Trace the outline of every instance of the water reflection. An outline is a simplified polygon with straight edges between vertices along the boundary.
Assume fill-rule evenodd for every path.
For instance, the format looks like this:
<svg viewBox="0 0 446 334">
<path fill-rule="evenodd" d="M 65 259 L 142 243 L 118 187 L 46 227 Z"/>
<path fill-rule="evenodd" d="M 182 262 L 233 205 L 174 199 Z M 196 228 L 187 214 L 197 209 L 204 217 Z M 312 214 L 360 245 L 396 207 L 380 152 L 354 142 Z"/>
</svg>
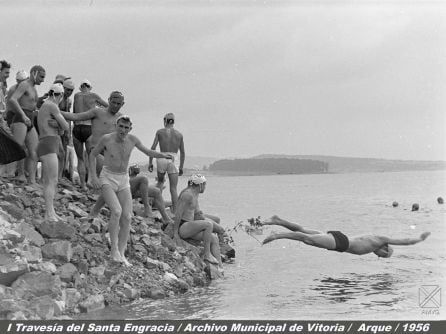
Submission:
<svg viewBox="0 0 446 334">
<path fill-rule="evenodd" d="M 385 301 L 381 299 L 370 302 L 378 304 L 391 306 L 395 304 L 401 299 L 395 297 L 395 291 L 399 291 L 397 285 L 401 283 L 397 277 L 397 276 L 387 273 L 379 274 L 366 274 L 348 273 L 348 278 L 343 277 L 339 278 L 325 277 L 319 280 L 314 280 L 317 284 L 309 289 L 315 291 L 325 299 L 337 303 L 343 303 L 354 300 L 363 301 L 368 296 L 374 296 L 380 298 L 384 297 Z"/>
</svg>

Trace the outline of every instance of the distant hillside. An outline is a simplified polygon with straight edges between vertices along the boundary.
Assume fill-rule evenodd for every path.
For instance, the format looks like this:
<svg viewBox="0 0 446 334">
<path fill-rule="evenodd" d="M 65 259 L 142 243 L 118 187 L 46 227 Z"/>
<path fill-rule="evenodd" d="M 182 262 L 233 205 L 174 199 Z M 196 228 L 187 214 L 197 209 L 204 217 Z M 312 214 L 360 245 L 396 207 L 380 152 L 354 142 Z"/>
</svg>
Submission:
<svg viewBox="0 0 446 334">
<path fill-rule="evenodd" d="M 220 158 L 209 157 L 191 156 L 187 156 L 186 154 L 186 157 L 184 167 L 185 170 L 200 170 L 207 169 L 208 166 L 219 159 Z M 143 162 L 137 162 L 140 166 L 142 171 L 147 171 L 148 167 L 148 158 L 147 161 Z M 156 170 L 156 159 L 153 160 L 153 162 Z"/>
<path fill-rule="evenodd" d="M 360 158 L 340 157 L 316 155 L 285 155 L 265 154 L 253 157 L 252 159 L 279 158 L 294 159 L 306 159 L 323 161 L 323 162 L 328 163 L 328 172 L 333 173 L 364 172 L 377 172 L 398 171 L 421 170 L 446 170 L 446 161 L 422 161 L 400 160 L 392 160 L 368 158 Z"/>
<path fill-rule="evenodd" d="M 302 174 L 325 173 L 328 171 L 328 164 L 324 162 L 315 160 L 305 159 L 272 158 L 260 158 L 254 159 L 234 159 L 230 160 L 228 159 L 216 161 L 209 166 L 209 172 L 239 172 L 244 174 L 247 172 L 265 174 Z"/>
</svg>

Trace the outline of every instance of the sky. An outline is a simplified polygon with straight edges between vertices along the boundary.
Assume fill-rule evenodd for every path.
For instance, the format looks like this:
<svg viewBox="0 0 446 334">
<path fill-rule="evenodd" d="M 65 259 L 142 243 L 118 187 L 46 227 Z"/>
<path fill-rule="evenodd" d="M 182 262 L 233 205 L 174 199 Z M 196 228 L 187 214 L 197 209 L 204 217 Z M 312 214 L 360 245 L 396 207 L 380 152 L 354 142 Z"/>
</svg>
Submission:
<svg viewBox="0 0 446 334">
<path fill-rule="evenodd" d="M 0 0 L 0 28 L 2 33 L 0 58 L 13 63 L 9 85 L 13 85 L 16 71 L 40 64 L 46 68 L 47 80 L 37 89 L 40 94 L 45 93 L 58 73 L 71 76 L 77 87 L 84 77 L 92 83 L 94 91 L 106 99 L 112 90 L 120 90 L 125 96 L 125 104 L 121 111 L 131 116 L 134 122 L 132 132 L 150 149 L 156 130 L 163 127 L 162 117 L 169 111 L 176 115 L 176 127 L 184 136 L 186 155 L 221 158 L 244 158 L 262 154 L 323 155 L 410 160 L 446 160 L 446 4 L 439 1 L 255 1 L 139 1 L 58 0 L 6 1 Z M 133 152 L 132 161 L 147 160 L 141 152 Z"/>
</svg>

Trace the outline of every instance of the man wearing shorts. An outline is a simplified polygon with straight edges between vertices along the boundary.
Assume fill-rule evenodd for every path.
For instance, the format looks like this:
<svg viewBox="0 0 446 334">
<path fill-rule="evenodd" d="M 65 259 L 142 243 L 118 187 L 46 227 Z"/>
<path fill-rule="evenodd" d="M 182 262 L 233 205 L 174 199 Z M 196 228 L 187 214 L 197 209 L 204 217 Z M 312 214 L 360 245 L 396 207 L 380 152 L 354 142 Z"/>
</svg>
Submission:
<svg viewBox="0 0 446 334">
<path fill-rule="evenodd" d="M 31 68 L 29 78 L 19 83 L 16 89 L 9 100 L 14 115 L 11 122 L 11 129 L 15 140 L 22 146 L 25 144 L 27 149 L 27 157 L 25 160 L 25 169 L 27 170 L 30 184 L 36 185 L 36 180 L 37 158 L 36 149 L 38 141 L 38 137 L 37 132 L 33 125 L 35 112 L 38 99 L 38 95 L 35 86 L 40 84 L 44 81 L 46 73 L 44 68 L 40 65 L 36 65 Z M 25 175 L 18 175 L 19 179 L 25 180 Z"/>
<path fill-rule="evenodd" d="M 76 121 L 72 131 L 73 137 L 73 142 L 78 161 L 78 170 L 80 179 L 81 187 L 86 190 L 86 173 L 88 164 L 88 160 L 84 162 L 84 145 L 87 152 L 91 150 L 87 141 L 92 133 L 92 124 L 91 119 L 86 119 L 84 120 Z M 74 96 L 73 112 L 77 114 L 86 112 L 99 106 L 106 108 L 108 107 L 108 103 L 101 98 L 98 94 L 91 92 L 92 86 L 90 82 L 85 78 L 81 83 L 79 88 L 81 92 L 77 92 Z"/>
<path fill-rule="evenodd" d="M 62 114 L 67 120 L 78 121 L 82 121 L 89 120 L 91 123 L 91 135 L 87 142 L 87 153 L 88 155 L 103 135 L 115 131 L 115 124 L 117 119 L 121 114 L 119 111 L 124 104 L 124 98 L 123 94 L 117 91 L 113 91 L 110 95 L 108 102 L 108 107 L 104 108 L 100 107 L 94 108 L 81 113 L 72 113 L 62 112 Z M 79 161 L 79 155 L 78 158 L 78 169 L 81 186 L 86 191 L 85 175 L 86 173 L 85 166 L 80 166 Z M 93 172 L 89 171 L 89 179 L 91 176 Z M 75 139 L 75 132 L 73 128 L 73 136 Z M 96 174 L 95 170 L 94 174 Z"/>
<path fill-rule="evenodd" d="M 185 157 L 185 153 L 183 135 L 178 131 L 174 127 L 175 118 L 173 113 L 169 113 L 164 116 L 164 128 L 160 129 L 156 132 L 155 138 L 151 149 L 155 150 L 159 142 L 161 152 L 166 152 L 170 153 L 175 157 L 172 161 L 164 159 L 157 159 L 157 186 L 162 192 L 164 181 L 164 177 L 166 173 L 168 174 L 172 205 L 173 212 L 175 212 L 178 199 L 177 188 L 178 180 L 178 176 L 183 175 L 183 168 Z M 153 171 L 152 157 L 149 160 L 149 172 Z M 180 152 L 179 164 L 177 157 L 179 150 Z"/>
<path fill-rule="evenodd" d="M 42 163 L 43 191 L 46 207 L 45 219 L 49 221 L 57 221 L 62 219 L 56 213 L 54 209 L 53 201 L 58 179 L 58 156 L 60 141 L 60 137 L 56 128 L 49 125 L 49 120 L 55 120 L 61 129 L 66 131 L 70 127 L 61 114 L 58 106 L 63 97 L 64 90 L 61 84 L 53 84 L 48 94 L 48 99 L 44 102 L 39 111 L 37 118 L 37 122 L 40 134 L 36 152 Z"/>
<path fill-rule="evenodd" d="M 96 157 L 102 152 L 104 152 L 104 160 L 103 167 L 99 179 L 94 172 L 92 178 L 92 183 L 95 188 L 100 188 L 104 199 L 110 209 L 110 217 L 109 230 L 111 242 L 111 257 L 113 261 L 120 262 L 127 266 L 131 265 L 125 257 L 125 251 L 129 235 L 132 212 L 132 199 L 129 180 L 129 175 L 127 169 L 131 153 L 134 147 L 138 148 L 142 152 L 149 156 L 160 158 L 171 158 L 170 154 L 160 153 L 146 148 L 137 137 L 129 134 L 132 128 L 132 122 L 128 116 L 122 115 L 116 119 L 115 132 L 102 136 L 97 144 L 91 152 L 90 166 L 90 170 L 96 170 Z"/>
</svg>

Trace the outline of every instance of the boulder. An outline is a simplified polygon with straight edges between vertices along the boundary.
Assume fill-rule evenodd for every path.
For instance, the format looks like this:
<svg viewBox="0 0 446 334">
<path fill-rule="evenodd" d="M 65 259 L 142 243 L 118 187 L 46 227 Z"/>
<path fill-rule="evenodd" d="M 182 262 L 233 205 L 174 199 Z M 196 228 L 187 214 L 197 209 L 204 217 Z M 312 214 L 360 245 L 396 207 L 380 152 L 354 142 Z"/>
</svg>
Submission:
<svg viewBox="0 0 446 334">
<path fill-rule="evenodd" d="M 10 256 L 8 260 L 5 255 L 0 254 L 0 284 L 7 286 L 10 286 L 13 282 L 17 280 L 17 278 L 26 273 L 30 270 L 27 262 L 25 259 L 21 259 L 17 260 Z"/>
<path fill-rule="evenodd" d="M 105 308 L 104 297 L 103 295 L 92 295 L 87 298 L 87 299 L 83 301 L 79 304 L 79 308 L 82 313 L 87 313 L 101 309 Z"/>
<path fill-rule="evenodd" d="M 27 273 L 19 277 L 11 286 L 16 296 L 23 299 L 29 299 L 34 296 L 38 297 L 47 295 L 53 298 L 57 298 L 62 293 L 61 286 L 61 282 L 59 276 L 51 274 L 47 272 L 36 272 Z"/>
<path fill-rule="evenodd" d="M 41 248 L 44 258 L 61 260 L 65 262 L 70 262 L 70 260 L 72 256 L 72 250 L 71 243 L 68 241 L 56 241 L 45 245 Z"/>
<path fill-rule="evenodd" d="M 74 277 L 78 274 L 78 270 L 75 265 L 71 263 L 67 263 L 57 268 L 57 273 L 62 281 L 68 283 L 72 282 L 74 281 Z"/>
<path fill-rule="evenodd" d="M 45 244 L 44 238 L 43 238 L 41 234 L 37 232 L 33 226 L 27 223 L 23 222 L 16 226 L 15 231 L 23 235 L 28 240 L 30 244 L 40 247 Z"/>
<path fill-rule="evenodd" d="M 42 235 L 49 238 L 62 239 L 70 239 L 74 236 L 75 232 L 76 232 L 74 228 L 68 224 L 64 222 L 59 221 L 55 222 L 44 221 L 40 226 L 39 229 Z"/>
</svg>

